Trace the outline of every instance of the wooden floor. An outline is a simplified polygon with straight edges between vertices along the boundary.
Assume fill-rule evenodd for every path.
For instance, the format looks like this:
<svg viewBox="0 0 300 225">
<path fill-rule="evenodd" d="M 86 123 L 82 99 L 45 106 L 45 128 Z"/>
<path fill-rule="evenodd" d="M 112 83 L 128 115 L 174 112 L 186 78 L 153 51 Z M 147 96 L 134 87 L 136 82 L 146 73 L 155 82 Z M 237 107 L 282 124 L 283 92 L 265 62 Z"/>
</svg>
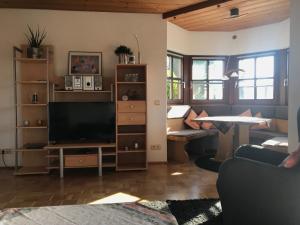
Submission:
<svg viewBox="0 0 300 225">
<path fill-rule="evenodd" d="M 45 206 L 54 205 L 81 204 L 104 202 L 114 202 L 135 201 L 141 199 L 151 200 L 186 199 L 207 198 L 218 197 L 215 186 L 217 174 L 209 171 L 203 170 L 191 163 L 189 164 L 150 164 L 148 171 L 130 172 L 110 172 L 104 173 L 103 177 L 97 177 L 97 171 L 73 171 L 66 172 L 64 179 L 60 179 L 57 174 L 47 175 L 23 176 L 13 176 L 13 169 L 0 169 L 0 209 L 15 207 Z"/>
</svg>

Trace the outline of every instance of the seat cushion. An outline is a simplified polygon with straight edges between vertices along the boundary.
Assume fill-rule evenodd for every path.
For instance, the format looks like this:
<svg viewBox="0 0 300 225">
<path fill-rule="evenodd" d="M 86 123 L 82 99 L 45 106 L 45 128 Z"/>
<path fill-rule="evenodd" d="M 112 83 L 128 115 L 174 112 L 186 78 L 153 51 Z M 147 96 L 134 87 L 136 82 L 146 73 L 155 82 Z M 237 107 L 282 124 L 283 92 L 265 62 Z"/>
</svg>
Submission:
<svg viewBox="0 0 300 225">
<path fill-rule="evenodd" d="M 287 137 L 287 134 L 285 133 L 281 133 L 268 130 L 250 130 L 250 138 L 256 138 L 266 140 L 271 139 L 275 137 Z"/>
<path fill-rule="evenodd" d="M 266 141 L 263 143 L 262 144 L 263 147 L 276 151 L 287 153 L 288 153 L 288 137 L 277 137 L 270 139 Z"/>
<path fill-rule="evenodd" d="M 176 131 L 172 131 L 168 132 L 167 137 L 168 135 L 168 140 L 177 141 L 187 141 L 204 137 L 209 136 L 216 134 L 216 131 L 214 130 L 200 130 L 186 129 L 184 130 Z"/>
</svg>

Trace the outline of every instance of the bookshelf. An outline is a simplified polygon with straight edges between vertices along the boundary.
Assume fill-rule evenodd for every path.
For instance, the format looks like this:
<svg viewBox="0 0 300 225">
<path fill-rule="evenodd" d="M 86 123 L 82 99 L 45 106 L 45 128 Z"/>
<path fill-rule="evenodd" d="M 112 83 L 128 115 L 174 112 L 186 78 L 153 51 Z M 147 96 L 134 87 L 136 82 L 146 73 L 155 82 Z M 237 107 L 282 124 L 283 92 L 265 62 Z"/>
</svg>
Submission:
<svg viewBox="0 0 300 225">
<path fill-rule="evenodd" d="M 15 117 L 16 121 L 15 132 L 15 175 L 44 174 L 48 174 L 47 165 L 47 152 L 42 148 L 48 144 L 48 105 L 50 93 L 50 81 L 53 75 L 53 46 L 42 46 L 42 58 L 27 58 L 27 46 L 22 44 L 21 48 L 15 47 L 13 49 L 14 80 L 15 106 Z M 36 92 L 38 98 L 33 102 L 33 96 Z"/>
<path fill-rule="evenodd" d="M 116 134 L 117 156 L 117 171 L 143 170 L 147 170 L 147 94 L 147 65 L 143 64 L 136 64 L 134 65 L 117 65 L 116 68 L 115 82 L 116 116 Z M 134 77 L 132 80 L 132 74 Z"/>
</svg>

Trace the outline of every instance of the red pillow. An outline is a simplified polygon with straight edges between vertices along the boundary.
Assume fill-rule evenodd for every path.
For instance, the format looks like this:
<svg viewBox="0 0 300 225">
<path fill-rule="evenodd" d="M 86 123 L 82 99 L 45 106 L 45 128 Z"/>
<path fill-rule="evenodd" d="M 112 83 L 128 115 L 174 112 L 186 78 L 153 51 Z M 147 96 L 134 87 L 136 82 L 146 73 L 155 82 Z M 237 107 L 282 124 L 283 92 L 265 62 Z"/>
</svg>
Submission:
<svg viewBox="0 0 300 225">
<path fill-rule="evenodd" d="M 213 128 L 213 123 L 209 122 L 202 122 L 201 127 L 206 130 L 208 130 L 212 128 Z M 204 110 L 199 114 L 198 118 L 207 117 L 208 117 L 208 115 L 206 111 Z"/>
<path fill-rule="evenodd" d="M 268 129 L 269 127 L 267 123 L 268 122 L 261 122 L 263 123 L 258 123 L 260 124 L 256 125 L 251 126 L 251 129 L 257 129 L 255 130 L 264 129 Z M 262 118 L 262 116 L 261 112 L 257 112 L 255 115 L 255 117 Z"/>
<path fill-rule="evenodd" d="M 184 122 L 190 127 L 193 129 L 200 129 L 200 123 L 198 122 L 193 121 L 196 117 L 197 119 L 197 115 L 194 110 L 191 110 L 188 116 Z"/>
<path fill-rule="evenodd" d="M 300 159 L 300 148 L 297 149 L 297 150 L 293 152 L 285 159 L 283 161 L 280 165 L 281 167 L 288 168 L 292 168 L 294 167 L 299 163 Z"/>
<path fill-rule="evenodd" d="M 250 109 L 247 110 L 239 115 L 239 116 L 246 117 L 252 117 L 252 114 Z"/>
</svg>

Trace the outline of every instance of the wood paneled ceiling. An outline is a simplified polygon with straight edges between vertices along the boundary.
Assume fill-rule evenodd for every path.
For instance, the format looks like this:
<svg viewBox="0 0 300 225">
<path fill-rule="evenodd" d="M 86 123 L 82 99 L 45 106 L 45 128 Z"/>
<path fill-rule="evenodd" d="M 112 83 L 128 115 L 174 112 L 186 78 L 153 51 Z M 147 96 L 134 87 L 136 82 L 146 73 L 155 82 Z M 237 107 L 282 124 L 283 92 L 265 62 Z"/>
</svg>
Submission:
<svg viewBox="0 0 300 225">
<path fill-rule="evenodd" d="M 278 22 L 285 20 L 289 17 L 289 0 L 233 0 L 218 6 L 217 5 L 176 16 L 167 20 L 187 30 L 194 31 L 232 31 L 252 27 Z M 0 0 L 0 8 L 15 8 L 38 9 L 74 10 L 81 11 L 119 12 L 142 13 L 152 13 L 161 14 L 166 12 L 193 4 L 206 1 L 207 0 Z M 239 18 L 226 19 L 230 14 L 230 9 L 234 7 L 239 7 L 241 15 L 247 14 Z"/>
<path fill-rule="evenodd" d="M 232 31 L 279 22 L 284 20 L 289 17 L 289 0 L 234 0 L 224 3 L 218 6 L 213 6 L 203 9 L 198 10 L 171 18 L 167 19 L 171 22 L 187 30 L 194 31 Z M 235 7 L 239 8 L 241 17 L 229 19 L 224 19 L 230 17 L 230 9 Z"/>
</svg>

